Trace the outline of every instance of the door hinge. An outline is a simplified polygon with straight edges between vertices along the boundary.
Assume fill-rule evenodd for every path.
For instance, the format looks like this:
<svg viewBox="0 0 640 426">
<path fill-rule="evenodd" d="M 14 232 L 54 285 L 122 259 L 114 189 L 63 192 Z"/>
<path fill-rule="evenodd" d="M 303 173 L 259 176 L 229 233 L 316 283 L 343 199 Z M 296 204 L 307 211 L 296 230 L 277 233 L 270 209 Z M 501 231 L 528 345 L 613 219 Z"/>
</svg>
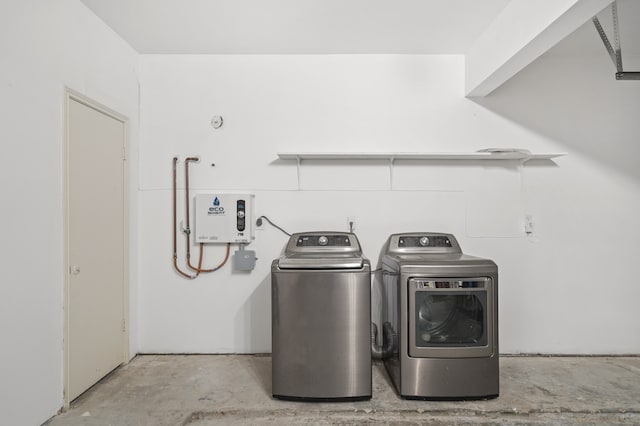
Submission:
<svg viewBox="0 0 640 426">
<path fill-rule="evenodd" d="M 125 162 L 127 159 L 127 154 L 126 147 L 123 146 L 122 151 L 122 158 Z"/>
<path fill-rule="evenodd" d="M 122 332 L 126 332 L 126 320 L 124 319 L 122 319 Z"/>
</svg>

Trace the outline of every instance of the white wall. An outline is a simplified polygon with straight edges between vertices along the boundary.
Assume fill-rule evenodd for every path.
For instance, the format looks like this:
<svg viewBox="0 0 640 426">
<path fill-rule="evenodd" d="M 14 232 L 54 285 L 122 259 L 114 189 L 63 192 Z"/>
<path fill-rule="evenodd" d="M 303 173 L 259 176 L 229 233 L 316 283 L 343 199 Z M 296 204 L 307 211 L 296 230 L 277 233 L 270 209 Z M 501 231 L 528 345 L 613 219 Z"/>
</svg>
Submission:
<svg viewBox="0 0 640 426">
<path fill-rule="evenodd" d="M 583 57 L 556 56 L 553 51 L 526 69 L 491 96 L 478 102 L 505 119 L 536 133 L 542 138 L 556 141 L 570 155 L 558 161 L 558 168 L 550 172 L 533 164 L 525 168 L 526 209 L 535 216 L 539 232 L 536 238 L 522 239 L 506 247 L 487 241 L 497 253 L 510 250 L 511 282 L 502 281 L 501 326 L 503 347 L 506 351 L 568 353 L 615 353 L 638 354 L 640 350 L 640 323 L 636 322 L 640 289 L 635 283 L 634 270 L 640 255 L 640 228 L 636 214 L 640 206 L 640 171 L 637 160 L 640 155 L 639 135 L 640 85 L 630 81 L 615 81 L 615 68 L 607 56 Z"/>
<path fill-rule="evenodd" d="M 138 121 L 137 54 L 77 0 L 22 0 L 2 3 L 0 9 L 0 134 L 3 151 L 0 179 L 4 201 L 0 214 L 3 230 L 0 263 L 2 272 L 0 306 L 0 334 L 2 341 L 0 355 L 0 410 L 3 424 L 23 425 L 40 424 L 56 413 L 62 405 L 63 377 L 62 361 L 63 323 L 63 148 L 64 86 L 70 87 L 130 117 L 131 166 L 137 171 L 137 135 Z M 136 228 L 137 191 L 131 191 L 132 254 L 137 252 Z M 131 262 L 132 307 L 137 304 L 137 263 Z M 134 332 L 131 339 L 131 353 L 137 353 L 137 337 Z M 137 189 L 137 173 L 132 173 L 132 186 Z"/>
<path fill-rule="evenodd" d="M 270 352 L 270 261 L 279 256 L 288 237 L 267 225 L 251 245 L 260 259 L 252 273 L 234 273 L 230 267 L 190 282 L 179 277 L 171 267 L 171 157 L 197 155 L 204 161 L 192 167 L 192 191 L 236 190 L 256 192 L 257 213 L 266 215 L 289 231 L 346 230 L 346 216 L 357 216 L 357 232 L 368 257 L 376 264 L 381 246 L 390 233 L 417 230 L 453 232 L 466 252 L 494 259 L 500 267 L 500 340 L 502 353 L 640 353 L 640 325 L 634 319 L 640 289 L 633 281 L 633 259 L 640 258 L 639 233 L 635 218 L 640 207 L 639 174 L 632 161 L 637 154 L 639 86 L 615 81 L 607 56 L 566 59 L 545 55 L 488 98 L 476 102 L 463 97 L 463 58 L 455 56 L 141 56 L 141 163 L 140 352 Z M 295 163 L 277 160 L 277 151 L 471 151 L 488 147 L 521 147 L 536 152 L 568 151 L 569 155 L 554 162 L 530 162 L 521 171 L 515 163 L 402 162 L 396 166 L 392 192 L 385 163 L 303 163 L 299 191 Z M 223 256 L 223 247 L 208 247 L 204 263 L 214 266 Z M 523 227 L 524 213 L 534 214 L 536 234 L 526 238 Z M 213 130 L 208 121 L 217 114 L 224 116 L 224 127 Z M 184 264 L 184 244 L 180 235 L 179 258 Z M 179 164 L 179 187 L 183 185 L 183 163 Z"/>
</svg>

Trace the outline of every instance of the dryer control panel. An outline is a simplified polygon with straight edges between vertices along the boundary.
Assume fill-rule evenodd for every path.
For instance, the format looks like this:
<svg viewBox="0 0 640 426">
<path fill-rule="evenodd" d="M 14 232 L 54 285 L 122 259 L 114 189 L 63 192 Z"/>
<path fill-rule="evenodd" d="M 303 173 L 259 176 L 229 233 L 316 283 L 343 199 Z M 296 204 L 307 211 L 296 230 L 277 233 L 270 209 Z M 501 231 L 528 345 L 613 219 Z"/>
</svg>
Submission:
<svg viewBox="0 0 640 426">
<path fill-rule="evenodd" d="M 403 237 L 398 238 L 398 247 L 452 247 L 451 240 L 449 237 L 441 235 L 410 235 Z"/>
<path fill-rule="evenodd" d="M 405 233 L 401 234 L 394 234 L 390 237 L 388 251 L 399 253 L 461 253 L 461 249 L 456 239 L 452 234 L 438 233 Z"/>
</svg>

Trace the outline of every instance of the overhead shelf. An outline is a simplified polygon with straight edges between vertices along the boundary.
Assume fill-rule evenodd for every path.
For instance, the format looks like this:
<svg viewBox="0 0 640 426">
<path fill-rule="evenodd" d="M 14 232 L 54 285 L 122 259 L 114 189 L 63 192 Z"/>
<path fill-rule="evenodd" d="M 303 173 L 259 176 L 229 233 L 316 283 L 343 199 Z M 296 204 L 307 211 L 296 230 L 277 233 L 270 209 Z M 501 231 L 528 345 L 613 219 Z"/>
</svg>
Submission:
<svg viewBox="0 0 640 426">
<path fill-rule="evenodd" d="M 441 152 L 424 153 L 412 152 L 386 152 L 364 153 L 353 152 L 349 153 L 329 152 L 285 153 L 276 153 L 281 160 L 295 160 L 297 164 L 298 189 L 301 189 L 301 179 L 300 168 L 302 160 L 386 160 L 389 165 L 389 188 L 393 190 L 393 181 L 394 167 L 396 160 L 436 160 L 459 161 L 471 161 L 488 160 L 492 161 L 507 160 L 517 160 L 521 165 L 530 160 L 547 160 L 566 155 L 566 153 L 532 153 L 525 149 L 505 148 L 491 148 L 473 152 L 455 152 L 451 153 Z"/>
<path fill-rule="evenodd" d="M 391 161 L 398 160 L 497 160 L 520 160 L 524 162 L 531 160 L 547 160 L 566 155 L 566 153 L 530 153 L 524 150 L 494 150 L 492 151 L 464 152 L 438 152 L 429 153 L 405 152 L 356 153 L 358 152 L 346 153 L 331 152 L 321 153 L 317 152 L 297 153 L 277 153 L 279 158 L 285 160 L 385 160 Z"/>
</svg>

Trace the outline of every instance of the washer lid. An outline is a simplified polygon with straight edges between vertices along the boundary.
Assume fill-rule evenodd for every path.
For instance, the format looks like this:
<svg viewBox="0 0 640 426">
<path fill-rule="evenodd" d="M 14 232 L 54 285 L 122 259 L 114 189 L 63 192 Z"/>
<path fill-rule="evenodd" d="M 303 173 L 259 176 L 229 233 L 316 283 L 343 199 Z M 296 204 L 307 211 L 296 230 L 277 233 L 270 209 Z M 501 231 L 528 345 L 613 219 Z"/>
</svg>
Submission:
<svg viewBox="0 0 640 426">
<path fill-rule="evenodd" d="M 278 260 L 278 264 L 281 269 L 355 269 L 362 268 L 364 260 L 359 242 L 355 234 L 351 233 L 332 231 L 297 233 L 291 236 L 287 245 L 284 256 Z"/>
</svg>

